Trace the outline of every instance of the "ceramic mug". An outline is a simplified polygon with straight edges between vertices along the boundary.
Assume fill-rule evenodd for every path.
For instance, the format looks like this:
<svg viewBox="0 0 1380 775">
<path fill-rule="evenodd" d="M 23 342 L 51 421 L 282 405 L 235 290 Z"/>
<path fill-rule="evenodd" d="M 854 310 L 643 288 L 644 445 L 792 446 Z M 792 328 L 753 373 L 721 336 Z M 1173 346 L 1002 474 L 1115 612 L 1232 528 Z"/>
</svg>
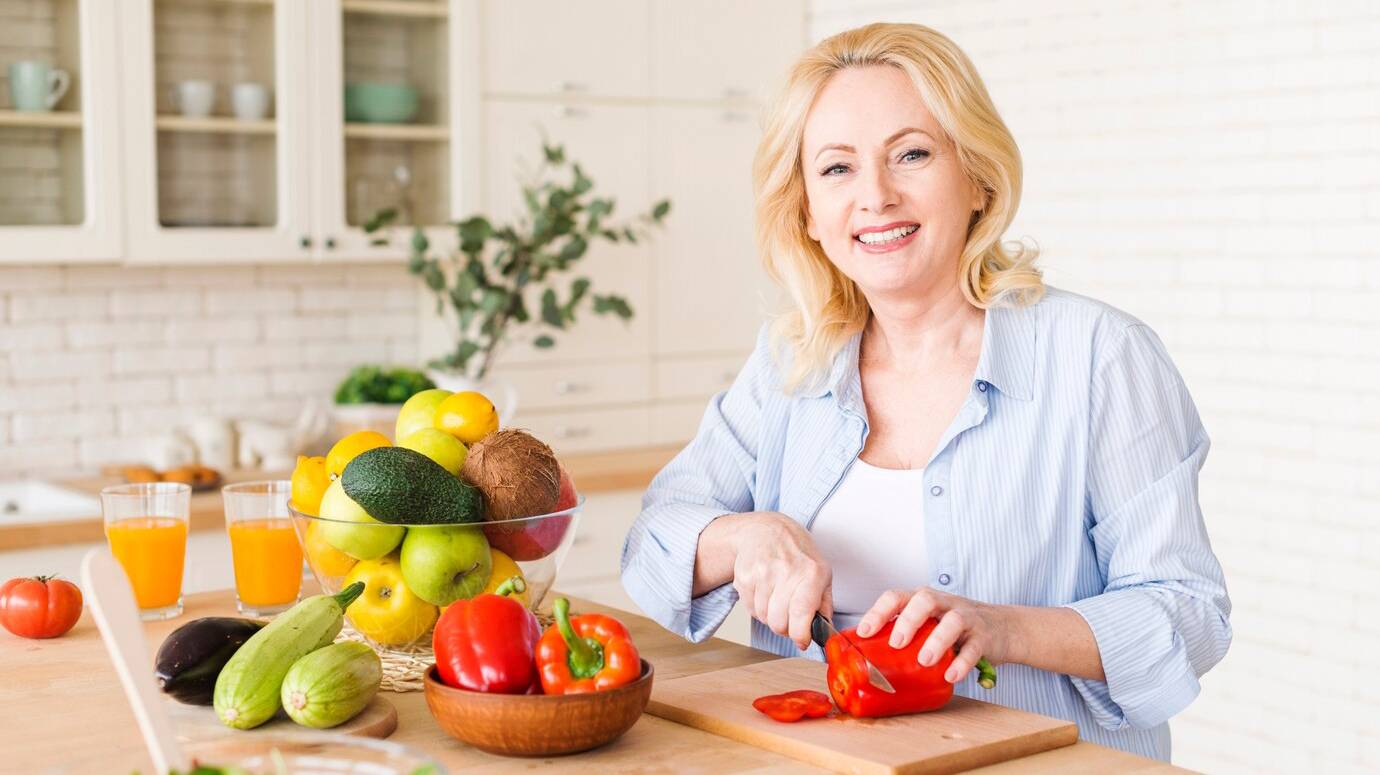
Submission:
<svg viewBox="0 0 1380 775">
<path fill-rule="evenodd" d="M 9 64 L 8 72 L 11 97 L 15 111 L 42 112 L 50 111 L 65 94 L 70 86 L 70 76 L 66 71 L 54 68 L 45 62 L 34 60 L 25 60 Z"/>
<path fill-rule="evenodd" d="M 270 100 L 269 89 L 263 84 L 251 82 L 242 82 L 234 85 L 231 92 L 232 108 L 235 117 L 241 120 L 260 120 L 265 118 L 268 114 Z"/>
<path fill-rule="evenodd" d="M 187 117 L 205 117 L 210 115 L 213 109 L 215 101 L 215 85 L 209 80 L 188 80 L 179 82 L 174 87 L 171 94 L 171 100 L 174 107 Z"/>
</svg>

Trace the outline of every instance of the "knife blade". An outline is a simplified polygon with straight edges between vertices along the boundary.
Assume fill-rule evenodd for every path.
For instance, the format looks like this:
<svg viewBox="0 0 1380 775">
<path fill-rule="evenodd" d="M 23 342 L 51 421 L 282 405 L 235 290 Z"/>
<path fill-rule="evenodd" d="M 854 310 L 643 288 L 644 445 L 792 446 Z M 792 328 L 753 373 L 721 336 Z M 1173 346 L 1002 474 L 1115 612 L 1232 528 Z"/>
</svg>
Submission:
<svg viewBox="0 0 1380 775">
<path fill-rule="evenodd" d="M 896 692 L 894 687 L 880 670 L 868 660 L 860 648 L 849 638 L 835 628 L 830 619 L 825 617 L 820 613 L 816 611 L 811 624 L 811 639 L 822 648 L 831 636 L 838 635 L 856 652 L 868 669 L 869 683 L 883 691 L 892 694 Z"/>
</svg>

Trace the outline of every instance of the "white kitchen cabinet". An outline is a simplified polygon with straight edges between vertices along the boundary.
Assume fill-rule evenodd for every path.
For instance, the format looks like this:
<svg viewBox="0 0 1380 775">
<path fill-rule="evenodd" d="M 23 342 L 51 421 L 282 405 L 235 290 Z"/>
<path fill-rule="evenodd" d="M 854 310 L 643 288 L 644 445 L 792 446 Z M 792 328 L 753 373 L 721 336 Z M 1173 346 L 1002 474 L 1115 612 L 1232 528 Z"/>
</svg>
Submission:
<svg viewBox="0 0 1380 775">
<path fill-rule="evenodd" d="M 799 0 L 693 0 L 655 0 L 652 6 L 653 93 L 656 98 L 682 100 L 748 100 L 760 102 L 768 97 L 800 50 L 807 33 L 805 9 Z"/>
<path fill-rule="evenodd" d="M 605 408 L 574 408 L 551 411 L 520 411 L 516 423 L 549 444 L 558 455 L 614 449 L 629 449 L 648 445 L 650 436 L 651 408 L 645 404 Z"/>
<path fill-rule="evenodd" d="M 644 0 L 582 0 L 578 2 L 554 2 L 550 0 L 486 0 L 483 4 L 485 93 L 493 95 L 570 95 L 610 97 L 645 97 L 650 94 L 648 37 L 650 5 Z"/>
<path fill-rule="evenodd" d="M 6 88 L 0 92 L 0 263 L 111 261 L 122 256 L 119 126 L 119 55 L 112 29 L 116 24 L 116 9 L 106 0 L 35 0 L 26 6 L 0 5 L 0 58 L 7 63 L 34 59 L 69 73 L 70 87 L 50 111 L 19 111 L 16 106 L 6 73 L 0 72 Z"/>
<path fill-rule="evenodd" d="M 521 184 L 539 172 L 543 140 L 564 146 L 567 158 L 579 163 L 593 181 L 595 196 L 614 198 L 616 207 L 609 222 L 615 222 L 649 210 L 655 198 L 648 179 L 650 109 L 639 106 L 605 105 L 557 105 L 535 102 L 488 100 L 485 107 L 484 210 L 503 222 L 524 211 Z M 645 240 L 636 245 L 595 241 L 562 283 L 566 284 L 581 276 L 591 279 L 591 293 L 623 295 L 635 311 L 633 319 L 625 322 L 613 315 L 595 315 L 586 302 L 570 332 L 553 332 L 556 347 L 542 351 L 519 340 L 502 355 L 504 365 L 561 362 L 584 359 L 647 357 L 651 351 L 651 318 L 654 312 L 649 306 L 652 271 L 652 249 Z M 654 231 L 652 241 L 660 240 L 664 234 Z"/>
<path fill-rule="evenodd" d="M 628 360 L 608 360 L 597 363 L 582 363 L 504 368 L 503 377 L 514 386 L 520 398 L 520 412 L 584 406 L 629 404 L 649 401 L 652 396 L 652 370 L 645 358 Z"/>
<path fill-rule="evenodd" d="M 749 350 L 774 297 L 754 245 L 751 165 L 759 132 L 754 114 L 733 107 L 687 107 L 667 105 L 656 108 L 653 129 L 659 151 L 653 170 L 654 187 L 672 200 L 674 206 L 665 231 L 653 246 L 656 253 L 654 351 L 658 356 Z"/>
</svg>

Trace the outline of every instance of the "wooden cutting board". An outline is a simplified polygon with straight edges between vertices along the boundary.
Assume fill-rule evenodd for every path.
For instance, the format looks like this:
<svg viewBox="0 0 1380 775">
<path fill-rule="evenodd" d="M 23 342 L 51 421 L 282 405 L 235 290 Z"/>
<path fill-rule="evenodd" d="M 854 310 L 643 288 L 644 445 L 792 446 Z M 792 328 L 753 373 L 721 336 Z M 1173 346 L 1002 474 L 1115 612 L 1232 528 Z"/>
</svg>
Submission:
<svg viewBox="0 0 1380 775">
<path fill-rule="evenodd" d="M 855 719 L 843 716 L 789 723 L 776 722 L 755 710 L 750 703 L 759 696 L 799 689 L 817 689 L 826 692 L 826 665 L 806 659 L 790 658 L 716 671 L 656 683 L 647 713 L 825 767 L 852 773 L 951 773 L 1017 758 L 1075 743 L 1079 737 L 1075 724 L 993 704 L 956 697 L 943 710 L 882 719 Z"/>
<path fill-rule="evenodd" d="M 181 704 L 167 698 L 169 712 L 179 737 L 194 740 L 231 735 L 244 735 L 245 731 L 230 729 L 219 722 L 212 707 Z M 396 730 L 398 722 L 396 709 L 390 701 L 381 695 L 376 695 L 368 706 L 353 718 L 342 724 L 323 731 L 381 739 L 386 738 Z M 281 709 L 273 719 L 247 732 L 254 733 L 262 731 L 280 732 L 313 731 L 292 721 Z"/>
</svg>

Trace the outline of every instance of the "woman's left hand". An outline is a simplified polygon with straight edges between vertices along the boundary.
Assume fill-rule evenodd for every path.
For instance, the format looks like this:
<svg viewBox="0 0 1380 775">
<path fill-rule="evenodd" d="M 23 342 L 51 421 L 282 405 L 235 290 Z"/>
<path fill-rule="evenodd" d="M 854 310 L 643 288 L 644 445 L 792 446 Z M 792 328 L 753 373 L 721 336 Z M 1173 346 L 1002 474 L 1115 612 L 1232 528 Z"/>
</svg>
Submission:
<svg viewBox="0 0 1380 775">
<path fill-rule="evenodd" d="M 884 593 L 862 618 L 856 629 L 858 635 L 865 638 L 876 634 L 894 616 L 896 620 L 889 642 L 893 648 L 902 648 L 909 644 L 917 631 L 930 617 L 937 618 L 939 622 L 919 651 L 918 662 L 925 666 L 933 665 L 944 651 L 959 646 L 958 654 L 944 676 L 951 684 L 963 680 L 983 655 L 994 664 L 1012 661 L 1013 627 L 1006 607 L 987 604 L 924 587 L 913 590 L 892 589 Z"/>
</svg>

